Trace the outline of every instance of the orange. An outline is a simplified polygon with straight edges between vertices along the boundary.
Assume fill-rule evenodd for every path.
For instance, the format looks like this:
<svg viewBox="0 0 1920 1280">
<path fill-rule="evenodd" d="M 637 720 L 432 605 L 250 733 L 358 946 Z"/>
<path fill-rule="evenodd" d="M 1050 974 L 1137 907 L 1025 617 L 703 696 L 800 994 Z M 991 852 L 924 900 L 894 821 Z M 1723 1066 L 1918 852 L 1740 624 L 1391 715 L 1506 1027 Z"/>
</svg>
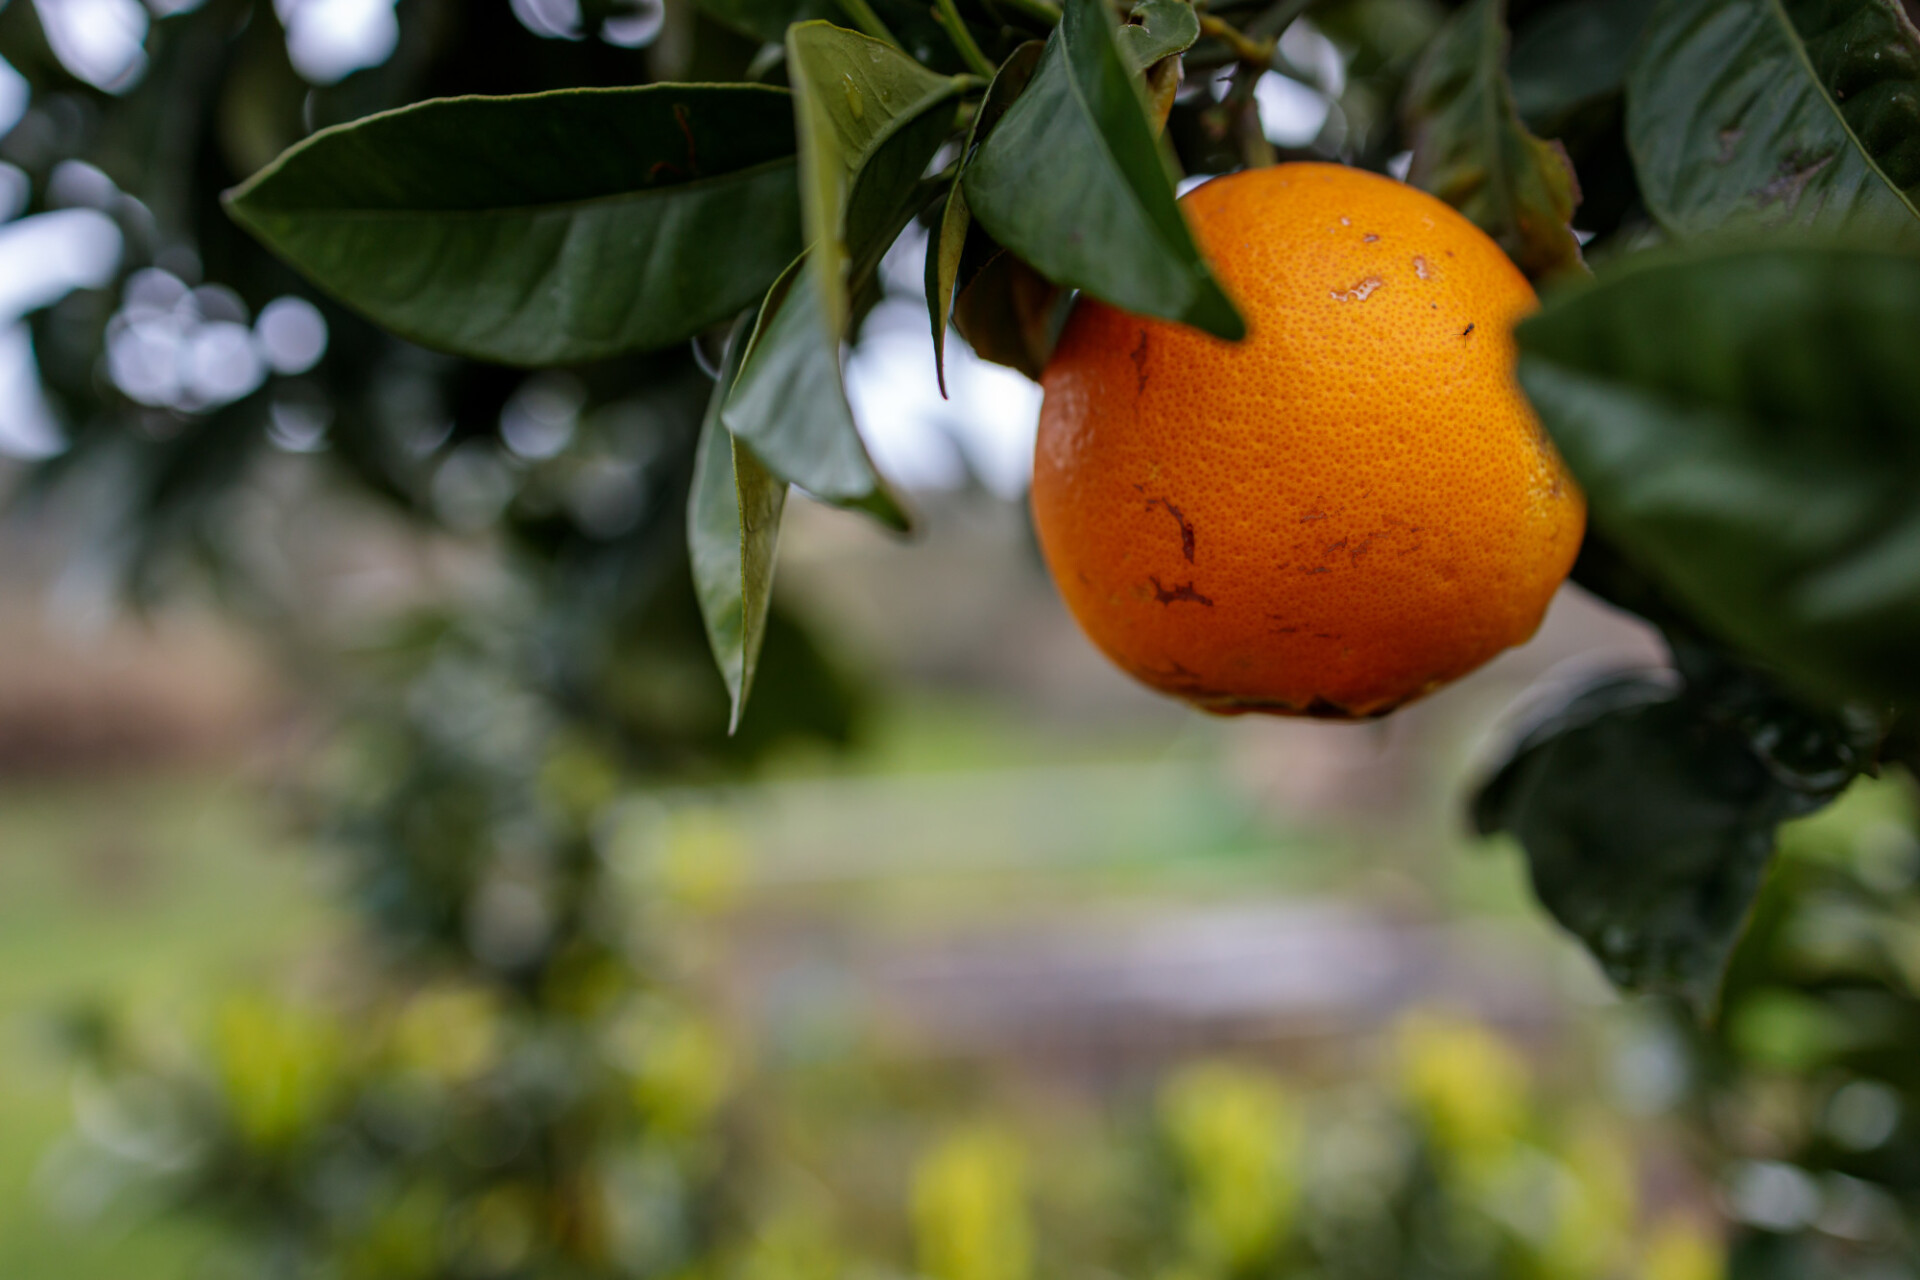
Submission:
<svg viewBox="0 0 1920 1280">
<path fill-rule="evenodd" d="M 1181 201 L 1203 251 L 1250 326 L 1239 345 L 1081 298 L 1046 369 L 1031 503 L 1051 575 L 1082 628 L 1113 661 L 1142 682 L 1210 711 L 1377 717 L 1456 678 L 1533 634 L 1582 541 L 1586 508 L 1516 382 L 1512 325 L 1537 305 L 1532 288 L 1493 241 L 1445 203 L 1393 179 L 1337 165 L 1297 163 L 1209 180 Z"/>
</svg>

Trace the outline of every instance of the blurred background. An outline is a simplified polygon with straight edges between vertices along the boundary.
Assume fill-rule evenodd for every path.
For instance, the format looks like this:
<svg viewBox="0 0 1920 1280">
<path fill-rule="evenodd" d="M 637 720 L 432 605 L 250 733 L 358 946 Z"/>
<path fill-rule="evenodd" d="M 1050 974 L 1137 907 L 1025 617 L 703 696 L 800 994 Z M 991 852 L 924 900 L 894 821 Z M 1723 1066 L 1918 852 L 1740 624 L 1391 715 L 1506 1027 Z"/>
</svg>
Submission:
<svg viewBox="0 0 1920 1280">
<path fill-rule="evenodd" d="M 0 1275 L 10 1280 L 205 1277 L 1127 1280 L 1692 1280 L 1920 1276 L 1920 843 L 1907 779 L 1863 781 L 1839 806 L 1793 827 L 1711 1027 L 1655 1002 L 1621 1003 L 1532 904 L 1516 850 L 1468 839 L 1461 798 L 1547 688 L 1666 658 L 1653 633 L 1568 587 L 1533 644 L 1383 724 L 1204 718 L 1132 687 L 1082 641 L 1046 583 L 1022 503 L 1038 390 L 954 350 L 942 401 L 926 353 L 918 229 L 909 229 L 847 366 L 852 400 L 881 465 L 913 492 L 925 533 L 906 545 L 853 516 L 802 503 L 788 513 L 774 617 L 753 705 L 734 739 L 685 574 L 681 507 L 707 377 L 694 350 L 532 375 L 412 349 L 335 308 L 225 222 L 217 194 L 317 127 L 430 95 L 781 73 L 754 33 L 657 0 L 9 0 L 0 19 L 0 1125 Z M 1397 79 L 1445 10 L 1429 0 L 1330 0 L 1288 31 L 1284 66 L 1258 83 L 1259 125 L 1279 153 L 1395 163 Z M 1223 137 L 1227 87 L 1196 64 L 1175 110 L 1176 138 Z"/>
</svg>

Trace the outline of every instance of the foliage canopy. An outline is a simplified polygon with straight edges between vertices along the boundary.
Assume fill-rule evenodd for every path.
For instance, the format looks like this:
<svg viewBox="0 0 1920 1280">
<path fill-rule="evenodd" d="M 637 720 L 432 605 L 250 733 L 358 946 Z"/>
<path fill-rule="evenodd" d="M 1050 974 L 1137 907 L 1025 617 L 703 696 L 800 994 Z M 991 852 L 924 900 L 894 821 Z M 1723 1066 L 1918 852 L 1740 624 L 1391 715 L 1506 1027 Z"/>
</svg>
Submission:
<svg viewBox="0 0 1920 1280">
<path fill-rule="evenodd" d="M 1825 803 L 1854 776 L 1909 757 L 1920 622 L 1920 425 L 1911 353 L 1920 334 L 1915 190 L 1920 189 L 1920 35 L 1895 0 L 1550 0 L 1251 2 L 1050 0 L 705 0 L 674 18 L 706 44 L 666 82 L 429 99 L 319 128 L 230 191 L 232 219 L 341 305 L 420 345 L 493 365 L 578 366 L 678 405 L 685 534 L 698 604 L 738 725 L 759 664 L 787 486 L 906 529 L 911 519 L 865 449 L 841 380 L 841 353 L 881 294 L 879 261 L 912 222 L 929 228 L 926 274 L 935 352 L 953 325 L 985 356 L 1036 373 L 1075 291 L 1233 340 L 1244 325 L 1198 251 L 1175 202 L 1177 179 L 1275 159 L 1256 106 L 1263 76 L 1291 78 L 1334 101 L 1322 136 L 1295 151 L 1381 169 L 1403 157 L 1410 177 L 1477 220 L 1545 289 L 1546 308 L 1520 328 L 1522 383 L 1593 502 L 1593 530 L 1575 578 L 1663 630 L 1677 655 L 1674 673 L 1629 673 L 1582 692 L 1527 735 L 1473 806 L 1481 830 L 1513 832 L 1527 849 L 1542 900 L 1623 985 L 1710 1001 L 1783 819 Z M 149 510 L 177 509 L 182 486 L 219 483 L 183 449 L 147 481 Z M 1336 46 L 1346 74 L 1335 84 L 1296 62 L 1280 37 L 1308 22 Z M 377 488 L 406 492 L 405 466 L 370 440 L 349 459 Z M 195 445 L 256 430 L 258 419 L 221 411 Z M 49 383 L 88 400 L 74 371 L 43 352 Z M 687 343 L 721 366 L 709 390 L 689 370 Z M 345 375 L 342 402 L 371 404 L 375 389 Z M 75 456 L 118 444 L 83 431 Z"/>
</svg>

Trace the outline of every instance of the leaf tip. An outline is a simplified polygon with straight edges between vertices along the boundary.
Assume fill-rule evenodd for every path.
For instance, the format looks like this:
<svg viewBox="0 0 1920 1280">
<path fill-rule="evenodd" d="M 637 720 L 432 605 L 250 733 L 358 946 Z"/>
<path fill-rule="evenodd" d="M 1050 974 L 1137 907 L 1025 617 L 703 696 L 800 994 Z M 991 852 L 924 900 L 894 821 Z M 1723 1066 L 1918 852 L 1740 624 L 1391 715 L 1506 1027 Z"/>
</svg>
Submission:
<svg viewBox="0 0 1920 1280">
<path fill-rule="evenodd" d="M 1188 323 L 1218 338 L 1232 342 L 1240 342 L 1247 336 L 1248 328 L 1244 318 L 1219 284 L 1209 275 L 1204 278 L 1193 302 L 1189 307 L 1185 318 Z"/>
<path fill-rule="evenodd" d="M 859 504 L 862 509 L 891 531 L 902 536 L 911 537 L 918 533 L 917 526 L 911 512 L 903 505 L 883 482 L 873 490 L 871 495 Z"/>
</svg>

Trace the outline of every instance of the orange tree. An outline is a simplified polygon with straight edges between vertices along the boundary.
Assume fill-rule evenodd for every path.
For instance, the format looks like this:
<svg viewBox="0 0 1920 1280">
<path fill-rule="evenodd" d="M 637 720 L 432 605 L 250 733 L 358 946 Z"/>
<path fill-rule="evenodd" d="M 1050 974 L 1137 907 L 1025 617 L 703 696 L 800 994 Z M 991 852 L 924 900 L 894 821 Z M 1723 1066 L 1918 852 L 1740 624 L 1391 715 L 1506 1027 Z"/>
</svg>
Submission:
<svg viewBox="0 0 1920 1280">
<path fill-rule="evenodd" d="M 1511 830 L 1527 849 L 1540 898 L 1622 985 L 1709 999 L 1784 819 L 1818 808 L 1887 753 L 1896 710 L 1920 696 L 1908 659 L 1920 631 L 1909 320 L 1920 264 L 1906 253 L 1920 171 L 1920 38 L 1892 0 L 1822 6 L 1722 0 L 1537 5 L 1513 53 L 1502 3 L 1474 0 L 1395 48 L 1376 6 L 1145 1 L 1124 12 L 1096 0 L 810 8 L 783 0 L 712 1 L 710 16 L 767 43 L 739 80 L 428 101 L 316 133 L 228 194 L 230 215 L 327 292 L 413 342 L 492 362 L 560 365 L 701 342 L 726 352 L 704 419 L 687 520 L 693 579 L 737 723 L 754 682 L 788 487 L 907 529 L 907 509 L 867 456 L 841 384 L 840 352 L 877 296 L 879 259 L 914 219 L 928 225 L 927 292 L 936 353 L 950 321 L 984 354 L 1036 371 L 1074 293 L 1236 340 L 1246 329 L 1175 204 L 1175 176 L 1269 159 L 1255 110 L 1257 77 L 1286 67 L 1275 38 L 1304 14 L 1358 37 L 1358 58 L 1390 78 L 1396 57 L 1413 59 L 1401 101 L 1412 179 L 1457 206 L 1550 287 L 1546 310 L 1519 326 L 1520 380 L 1592 502 L 1594 530 L 1577 574 L 1591 590 L 1659 625 L 1672 642 L 1678 674 L 1630 674 L 1584 692 L 1529 737 L 1474 802 L 1482 830 Z M 1345 158 L 1380 165 L 1402 135 L 1357 105 Z M 1590 277 L 1575 232 L 1582 184 L 1589 199 Z"/>
<path fill-rule="evenodd" d="M 905 529 L 911 516 L 866 453 L 841 383 L 840 354 L 882 292 L 879 261 L 912 222 L 926 227 L 930 339 L 939 354 L 951 325 L 982 355 L 1038 376 L 1076 295 L 1232 340 L 1243 328 L 1175 204 L 1176 179 L 1294 158 L 1393 168 L 1469 216 L 1542 288 L 1545 308 L 1518 326 L 1519 380 L 1591 504 L 1576 581 L 1665 634 L 1673 668 L 1601 681 L 1535 727 L 1471 802 L 1477 826 L 1518 837 L 1542 902 L 1624 987 L 1711 1004 L 1784 820 L 1821 808 L 1862 774 L 1913 760 L 1920 569 L 1915 509 L 1920 261 L 1911 251 L 1920 171 L 1920 36 L 1893 0 L 1252 0 L 1066 0 L 710 0 L 671 5 L 646 57 L 623 46 L 642 6 L 588 0 L 542 41 L 491 0 L 402 0 L 392 57 L 333 84 L 308 84 L 286 55 L 283 3 L 158 4 L 142 62 L 112 82 L 88 84 L 37 5 L 0 7 L 0 47 L 33 97 L 0 153 L 23 177 L 29 212 L 87 203 L 118 225 L 126 250 L 112 289 L 83 289 L 29 317 L 39 374 L 71 445 L 31 474 L 29 492 L 80 495 L 99 550 L 135 589 L 159 591 L 189 552 L 252 608 L 282 617 L 302 604 L 233 534 L 235 498 L 266 449 L 326 446 L 335 472 L 406 511 L 468 530 L 498 517 L 540 615 L 479 647 L 538 693 L 572 737 L 639 769 L 703 768 L 781 732 L 841 733 L 845 715 L 816 656 L 771 602 L 778 524 L 790 487 Z M 354 841 L 370 922 L 402 950 L 487 968 L 540 1029 L 575 1016 L 555 976 L 618 951 L 587 917 L 595 886 L 568 881 L 556 932 L 505 960 L 463 953 L 462 904 L 484 890 L 501 788 L 481 766 L 436 764 L 442 729 L 471 749 L 473 727 L 424 725 Z M 332 338 L 319 364 L 235 379 L 142 364 L 147 341 L 212 330 L 311 284 Z M 1276 149 L 1261 128 L 1258 87 L 1273 74 L 1336 98 L 1326 129 L 1308 146 Z M 1309 23 L 1341 52 L 1343 77 L 1317 77 L 1282 47 L 1293 23 Z M 548 834 L 569 876 L 598 874 L 575 828 Z M 457 631 L 427 634 L 429 676 L 475 646 Z M 591 1271 L 595 1233 L 569 1226 L 555 1247 Z M 458 793 L 474 828 L 433 820 L 442 796 Z M 577 1189 L 586 1159 L 526 1176 Z M 703 633 L 720 678 L 683 676 Z M 642 687 L 649 672 L 693 689 L 685 700 Z"/>
</svg>

